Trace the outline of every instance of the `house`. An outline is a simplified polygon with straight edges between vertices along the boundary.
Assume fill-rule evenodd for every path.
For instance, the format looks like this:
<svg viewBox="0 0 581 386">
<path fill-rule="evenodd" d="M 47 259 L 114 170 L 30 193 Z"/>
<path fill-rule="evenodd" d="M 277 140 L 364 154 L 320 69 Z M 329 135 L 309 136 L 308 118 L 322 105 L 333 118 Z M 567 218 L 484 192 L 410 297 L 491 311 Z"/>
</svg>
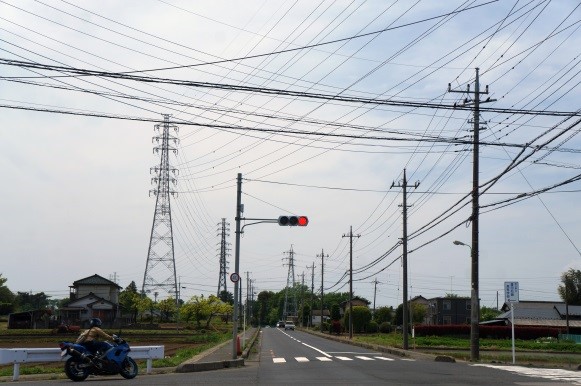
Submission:
<svg viewBox="0 0 581 386">
<path fill-rule="evenodd" d="M 357 306 L 361 306 L 368 307 L 370 303 L 370 302 L 364 299 L 362 299 L 358 297 L 353 297 L 355 298 L 351 299 L 351 304 L 353 307 Z M 350 301 L 348 300 L 340 303 L 340 313 L 342 317 L 345 313 L 346 309 L 350 308 Z"/>
<path fill-rule="evenodd" d="M 320 325 L 321 321 L 321 310 L 319 309 L 314 309 L 311 311 L 312 321 L 312 325 Z M 330 312 L 328 309 L 324 309 L 323 312 L 323 321 L 325 322 L 329 322 L 330 318 Z"/>
<path fill-rule="evenodd" d="M 37 309 L 35 310 L 26 311 L 22 312 L 12 313 L 8 315 L 8 329 L 28 329 L 47 328 L 51 327 L 51 319 L 52 311 L 49 309 Z"/>
<path fill-rule="evenodd" d="M 61 322 L 65 324 L 87 326 L 90 319 L 95 317 L 101 319 L 105 327 L 111 327 L 117 320 L 120 316 L 119 297 L 119 293 L 122 288 L 121 286 L 96 274 L 76 281 L 70 287 L 70 301 L 66 306 L 59 309 L 60 317 Z"/>
<path fill-rule="evenodd" d="M 520 301 L 514 304 L 514 325 L 521 327 L 552 327 L 561 328 L 565 330 L 567 326 L 567 318 L 569 324 L 570 334 L 581 334 L 581 306 L 577 306 L 569 305 L 567 308 L 564 302 L 536 301 Z M 510 325 L 513 319 L 509 303 L 504 303 L 500 310 L 504 312 L 490 321 L 484 322 L 481 324 L 494 325 Z"/>
<path fill-rule="evenodd" d="M 471 319 L 471 299 L 468 297 L 435 297 L 427 300 L 426 311 L 426 315 L 424 323 L 430 325 L 469 324 Z"/>
</svg>

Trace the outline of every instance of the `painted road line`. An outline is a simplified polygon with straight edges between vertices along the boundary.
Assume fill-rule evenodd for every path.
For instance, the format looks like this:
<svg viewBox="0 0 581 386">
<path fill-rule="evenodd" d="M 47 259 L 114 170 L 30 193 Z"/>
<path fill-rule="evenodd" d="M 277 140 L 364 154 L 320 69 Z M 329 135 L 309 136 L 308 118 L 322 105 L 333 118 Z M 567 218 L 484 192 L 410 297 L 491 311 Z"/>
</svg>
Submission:
<svg viewBox="0 0 581 386">
<path fill-rule="evenodd" d="M 285 358 L 273 358 L 273 363 L 284 363 L 286 362 Z"/>
<path fill-rule="evenodd" d="M 295 357 L 295 360 L 298 362 L 309 362 L 309 359 L 305 357 Z"/>
<path fill-rule="evenodd" d="M 318 359 L 320 361 L 332 361 L 332 359 L 328 357 L 316 357 L 316 359 Z"/>
<path fill-rule="evenodd" d="M 394 359 L 392 358 L 390 358 L 377 356 L 374 358 L 386 361 L 394 361 Z"/>
<path fill-rule="evenodd" d="M 356 356 L 356 358 L 366 361 L 372 361 L 375 359 L 367 357 L 363 356 Z"/>
<path fill-rule="evenodd" d="M 307 344 L 303 342 L 302 344 L 306 346 L 319 352 L 327 357 L 332 357 L 332 356 L 325 352 L 317 348 Z"/>
<path fill-rule="evenodd" d="M 353 359 L 348 357 L 338 356 L 334 357 L 336 358 L 344 361 L 352 361 Z"/>
</svg>

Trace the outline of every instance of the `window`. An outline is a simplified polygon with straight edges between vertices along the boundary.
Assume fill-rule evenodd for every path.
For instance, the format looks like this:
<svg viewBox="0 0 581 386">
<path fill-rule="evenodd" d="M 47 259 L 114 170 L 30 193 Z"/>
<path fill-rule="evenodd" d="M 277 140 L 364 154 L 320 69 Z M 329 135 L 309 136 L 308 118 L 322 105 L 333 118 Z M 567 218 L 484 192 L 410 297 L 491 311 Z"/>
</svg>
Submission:
<svg viewBox="0 0 581 386">
<path fill-rule="evenodd" d="M 466 310 L 471 310 L 471 303 L 472 302 L 468 301 L 466 303 Z"/>
<path fill-rule="evenodd" d="M 443 324 L 446 325 L 451 325 L 452 323 L 452 319 L 450 315 L 447 315 L 443 316 Z"/>
<path fill-rule="evenodd" d="M 451 300 L 444 300 L 443 303 L 443 310 L 447 311 L 451 310 Z"/>
</svg>

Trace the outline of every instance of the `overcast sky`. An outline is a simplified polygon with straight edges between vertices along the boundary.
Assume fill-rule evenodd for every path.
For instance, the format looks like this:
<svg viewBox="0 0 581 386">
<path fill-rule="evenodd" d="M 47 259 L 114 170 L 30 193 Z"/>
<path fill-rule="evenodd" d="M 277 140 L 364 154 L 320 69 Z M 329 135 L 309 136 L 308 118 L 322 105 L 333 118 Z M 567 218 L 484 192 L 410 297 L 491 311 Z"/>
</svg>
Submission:
<svg viewBox="0 0 581 386">
<path fill-rule="evenodd" d="M 84 2 L 7 0 L 0 2 L 0 177 L 3 195 L 0 203 L 1 271 L 12 291 L 44 292 L 56 298 L 67 297 L 72 282 L 97 273 L 125 287 L 132 281 L 142 287 L 155 206 L 149 169 L 161 161 L 153 149 L 154 126 L 168 113 L 179 128 L 178 154 L 170 154 L 170 164 L 179 170 L 172 207 L 176 269 L 183 297 L 216 294 L 219 277 L 219 224 L 224 217 L 230 225 L 229 275 L 233 271 L 237 173 L 243 173 L 242 196 L 246 218 L 275 218 L 284 213 L 308 215 L 311 223 L 304 229 L 261 224 L 246 227 L 241 240 L 240 275 L 254 279 L 255 292 L 283 290 L 289 277 L 288 250 L 294 249 L 295 279 L 311 286 L 313 262 L 315 292 L 321 291 L 321 256 L 323 252 L 325 292 L 348 291 L 349 231 L 353 230 L 354 293 L 373 301 L 377 279 L 376 306 L 402 303 L 402 189 L 403 169 L 407 171 L 408 189 L 408 261 L 410 296 L 470 295 L 470 247 L 453 244 L 454 239 L 471 245 L 472 111 L 434 106 L 473 105 L 475 74 L 478 67 L 482 102 L 480 138 L 480 294 L 482 306 L 502 305 L 504 281 L 519 281 L 521 300 L 559 301 L 557 290 L 563 271 L 581 268 L 580 181 L 580 88 L 581 12 L 578 1 L 282 1 L 195 1 L 157 0 Z M 213 84 L 209 87 L 144 82 L 26 67 L 14 61 Z M 334 99 L 329 95 L 404 103 L 380 104 Z M 219 89 L 217 85 L 254 87 L 252 91 Z M 289 96 L 269 89 L 296 92 Z"/>
</svg>

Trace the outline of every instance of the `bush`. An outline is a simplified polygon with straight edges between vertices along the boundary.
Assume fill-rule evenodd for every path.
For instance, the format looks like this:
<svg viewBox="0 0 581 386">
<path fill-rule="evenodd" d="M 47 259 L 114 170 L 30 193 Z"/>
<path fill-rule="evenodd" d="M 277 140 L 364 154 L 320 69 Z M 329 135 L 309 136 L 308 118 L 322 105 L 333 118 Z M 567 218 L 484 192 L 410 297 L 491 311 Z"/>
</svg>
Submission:
<svg viewBox="0 0 581 386">
<path fill-rule="evenodd" d="M 376 333 L 379 331 L 379 327 L 378 323 L 372 320 L 372 321 L 369 322 L 366 327 L 366 332 L 369 333 Z"/>
<path fill-rule="evenodd" d="M 391 331 L 391 324 L 388 322 L 382 322 L 379 326 L 379 332 L 384 333 L 390 333 Z"/>
<path fill-rule="evenodd" d="M 323 326 L 322 331 L 329 331 L 330 333 L 330 324 L 327 322 L 323 322 Z"/>
</svg>

